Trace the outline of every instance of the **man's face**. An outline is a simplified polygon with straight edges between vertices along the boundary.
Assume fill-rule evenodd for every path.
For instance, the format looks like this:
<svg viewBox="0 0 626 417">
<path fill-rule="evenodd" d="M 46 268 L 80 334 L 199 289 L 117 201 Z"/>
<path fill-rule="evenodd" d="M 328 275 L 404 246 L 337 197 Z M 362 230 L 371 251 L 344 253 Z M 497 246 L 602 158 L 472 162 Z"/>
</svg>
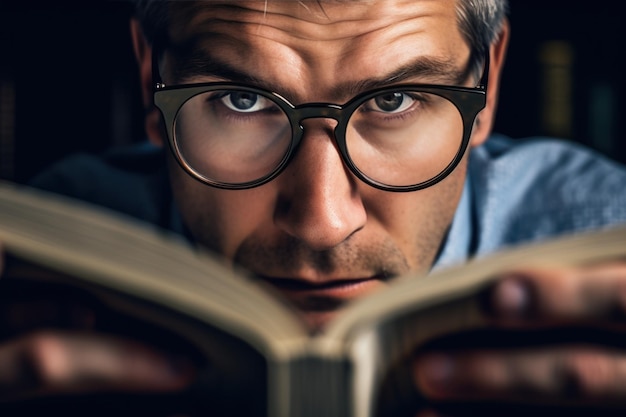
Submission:
<svg viewBox="0 0 626 417">
<path fill-rule="evenodd" d="M 295 158 L 275 180 L 256 188 L 236 191 L 216 189 L 195 181 L 173 161 L 170 165 L 174 194 L 185 223 L 198 241 L 248 269 L 280 290 L 303 312 L 307 322 L 313 327 L 321 326 L 347 301 L 382 288 L 393 277 L 411 270 L 427 270 L 434 260 L 451 222 L 462 191 L 465 175 L 465 161 L 447 178 L 434 186 L 417 192 L 395 193 L 378 190 L 359 181 L 343 163 L 333 138 L 334 120 L 310 119 L 304 121 L 305 134 Z M 463 72 L 468 64 L 470 51 L 458 28 L 455 0 L 421 0 L 324 3 L 269 0 L 243 2 L 178 2 L 172 16 L 171 33 L 174 44 L 190 47 L 195 58 L 223 63 L 254 80 L 257 86 L 279 93 L 295 104 L 315 102 L 344 103 L 360 92 L 358 86 L 385 79 L 400 68 L 424 59 L 443 63 L 449 71 L 410 74 L 403 82 L 418 83 L 455 84 L 450 72 Z M 184 68 L 175 59 L 185 53 L 169 55 L 166 59 L 165 82 L 169 84 L 241 80 L 208 73 L 186 76 L 184 72 L 174 77 L 166 68 Z M 464 85 L 474 85 L 476 80 L 470 77 Z"/>
</svg>

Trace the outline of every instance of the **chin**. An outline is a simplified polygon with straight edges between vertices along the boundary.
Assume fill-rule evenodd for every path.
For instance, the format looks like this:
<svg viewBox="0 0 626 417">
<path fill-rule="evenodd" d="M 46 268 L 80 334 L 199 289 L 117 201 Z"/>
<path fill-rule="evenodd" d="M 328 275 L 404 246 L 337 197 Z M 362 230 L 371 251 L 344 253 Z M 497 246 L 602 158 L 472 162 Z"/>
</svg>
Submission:
<svg viewBox="0 0 626 417">
<path fill-rule="evenodd" d="M 340 310 L 336 310 L 332 311 L 326 311 L 302 312 L 302 317 L 311 334 L 315 334 L 323 332 L 324 328 L 336 317 Z"/>
</svg>

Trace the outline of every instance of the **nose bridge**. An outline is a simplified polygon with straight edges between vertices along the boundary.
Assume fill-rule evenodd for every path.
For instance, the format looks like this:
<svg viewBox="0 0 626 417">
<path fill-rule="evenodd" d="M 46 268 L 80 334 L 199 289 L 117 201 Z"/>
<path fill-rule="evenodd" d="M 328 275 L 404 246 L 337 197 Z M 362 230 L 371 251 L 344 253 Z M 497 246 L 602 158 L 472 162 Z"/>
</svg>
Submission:
<svg viewBox="0 0 626 417">
<path fill-rule="evenodd" d="M 356 191 L 354 179 L 343 162 L 343 158 L 334 141 L 328 136 L 333 134 L 327 124 L 315 123 L 315 126 L 309 125 L 303 129 L 304 137 L 294 158 L 287 170 L 286 175 L 280 176 L 284 186 L 281 201 L 276 212 L 276 221 L 280 228 L 314 250 L 326 250 L 338 245 L 363 226 L 366 217 L 363 205 Z M 339 122 L 341 118 L 341 107 L 323 104 L 313 104 L 299 109 L 299 121 L 317 118 L 333 119 Z"/>
</svg>

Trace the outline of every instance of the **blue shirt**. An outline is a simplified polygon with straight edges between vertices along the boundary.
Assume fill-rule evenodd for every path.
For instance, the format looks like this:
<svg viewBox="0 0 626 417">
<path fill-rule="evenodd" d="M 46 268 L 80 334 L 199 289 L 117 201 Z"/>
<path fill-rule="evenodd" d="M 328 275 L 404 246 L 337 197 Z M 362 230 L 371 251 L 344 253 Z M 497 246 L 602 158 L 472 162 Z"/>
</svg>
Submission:
<svg viewBox="0 0 626 417">
<path fill-rule="evenodd" d="M 473 150 L 469 161 L 468 176 L 462 197 L 446 241 L 434 267 L 438 268 L 462 262 L 473 256 L 479 256 L 512 246 L 566 234 L 607 227 L 626 222 L 626 167 L 578 145 L 558 140 L 543 138 L 514 140 L 495 134 L 484 145 Z"/>
<path fill-rule="evenodd" d="M 626 222 L 626 168 L 583 147 L 566 142 L 544 138 L 521 140 L 512 140 L 500 135 L 493 135 L 484 145 L 472 150 L 468 165 L 468 174 L 462 197 L 449 232 L 434 266 L 436 268 L 462 262 L 473 256 L 479 256 L 514 245 L 574 232 L 607 227 Z M 188 236 L 172 199 L 167 176 L 164 150 L 146 144 L 126 149 L 112 151 L 101 158 L 90 155 L 75 155 L 55 165 L 32 181 L 32 185 L 100 205 Z"/>
</svg>

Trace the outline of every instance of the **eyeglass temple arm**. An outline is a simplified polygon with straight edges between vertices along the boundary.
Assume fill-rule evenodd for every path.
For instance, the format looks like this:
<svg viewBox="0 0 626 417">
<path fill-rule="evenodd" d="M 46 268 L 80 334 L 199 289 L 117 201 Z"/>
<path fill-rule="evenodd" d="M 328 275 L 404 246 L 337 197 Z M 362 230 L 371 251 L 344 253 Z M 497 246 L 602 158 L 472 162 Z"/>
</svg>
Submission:
<svg viewBox="0 0 626 417">
<path fill-rule="evenodd" d="M 486 90 L 488 86 L 490 67 L 490 49 L 488 45 L 485 49 L 484 58 L 483 73 L 481 78 L 477 87 L 479 89 Z"/>
<path fill-rule="evenodd" d="M 160 47 L 159 42 L 155 39 L 152 44 L 151 58 L 152 64 L 152 72 L 153 90 L 157 91 L 165 87 L 160 73 L 159 64 L 159 57 L 161 48 Z"/>
</svg>

